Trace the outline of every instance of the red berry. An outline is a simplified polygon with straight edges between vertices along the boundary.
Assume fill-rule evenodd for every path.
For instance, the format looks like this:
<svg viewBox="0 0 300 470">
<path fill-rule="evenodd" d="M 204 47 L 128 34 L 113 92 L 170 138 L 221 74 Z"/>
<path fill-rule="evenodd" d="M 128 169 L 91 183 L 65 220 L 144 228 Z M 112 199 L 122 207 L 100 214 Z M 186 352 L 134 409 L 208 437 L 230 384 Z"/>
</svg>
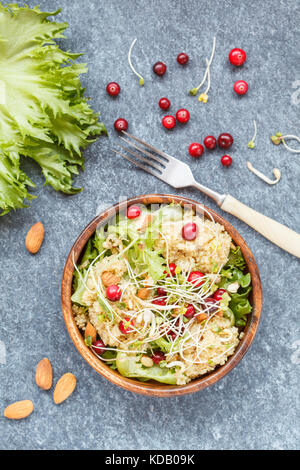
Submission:
<svg viewBox="0 0 300 470">
<path fill-rule="evenodd" d="M 124 320 L 120 321 L 119 324 L 119 328 L 122 334 L 128 334 L 134 331 L 134 329 L 132 328 L 134 325 L 133 321 L 129 318 L 124 318 Z"/>
<path fill-rule="evenodd" d="M 121 118 L 120 118 L 116 120 L 114 124 L 114 127 L 116 131 L 126 131 L 128 128 L 128 123 L 125 119 Z"/>
<path fill-rule="evenodd" d="M 204 151 L 204 147 L 199 143 L 195 143 L 197 142 L 193 143 L 189 146 L 189 153 L 192 157 L 197 158 L 198 158 L 202 155 Z"/>
<path fill-rule="evenodd" d="M 176 123 L 176 121 L 174 117 L 170 115 L 166 115 L 168 116 L 164 116 L 162 120 L 162 125 L 167 129 L 173 129 L 175 127 Z"/>
<path fill-rule="evenodd" d="M 233 161 L 231 157 L 232 156 L 227 155 L 223 155 L 225 156 L 222 156 L 221 161 L 222 165 L 226 167 L 232 166 L 231 165 Z"/>
<path fill-rule="evenodd" d="M 198 234 L 199 230 L 197 224 L 190 222 L 186 224 L 185 224 L 182 229 L 182 237 L 186 240 L 191 241 L 195 240 Z"/>
<path fill-rule="evenodd" d="M 211 297 L 210 297 L 206 299 L 205 298 L 205 303 L 202 304 L 203 308 L 205 308 L 206 312 L 211 314 L 217 312 L 219 309 L 219 301 L 218 301 Z"/>
<path fill-rule="evenodd" d="M 233 88 L 235 92 L 239 95 L 243 95 L 247 93 L 248 89 L 248 83 L 243 80 L 239 80 L 235 82 Z"/>
<path fill-rule="evenodd" d="M 165 290 L 163 288 L 159 287 L 157 289 L 157 295 L 160 297 L 165 297 L 167 294 Z"/>
<path fill-rule="evenodd" d="M 152 359 L 155 364 L 159 364 L 162 361 L 166 359 L 166 356 L 162 353 L 164 352 L 159 351 L 155 351 L 152 356 Z"/>
<path fill-rule="evenodd" d="M 229 60 L 232 65 L 239 66 L 243 65 L 243 64 L 246 60 L 246 53 L 244 50 L 237 48 L 235 48 L 231 50 L 229 54 Z"/>
<path fill-rule="evenodd" d="M 187 309 L 184 315 L 185 317 L 189 319 L 194 317 L 194 316 L 196 312 L 194 306 L 191 304 L 190 303 L 187 307 Z"/>
<path fill-rule="evenodd" d="M 205 147 L 210 150 L 212 150 L 216 148 L 217 142 L 216 138 L 214 136 L 208 135 L 210 136 L 205 137 L 204 142 Z"/>
<path fill-rule="evenodd" d="M 154 299 L 152 302 L 152 304 L 161 306 L 165 306 L 166 305 L 166 301 L 162 299 Z"/>
<path fill-rule="evenodd" d="M 159 61 L 160 62 L 156 62 L 153 66 L 153 72 L 158 75 L 161 76 L 162 76 L 166 73 L 167 67 L 163 62 Z"/>
<path fill-rule="evenodd" d="M 168 271 L 164 271 L 164 273 L 167 273 L 167 277 L 171 277 L 170 276 L 169 272 L 170 272 L 173 277 L 174 277 L 176 273 L 175 272 L 176 268 L 176 264 L 174 263 L 169 263 L 169 271 Z"/>
<path fill-rule="evenodd" d="M 137 218 L 141 215 L 141 211 L 142 212 L 140 207 L 136 205 L 132 205 L 127 208 L 127 216 L 129 219 L 133 219 Z"/>
<path fill-rule="evenodd" d="M 159 100 L 159 107 L 164 110 L 165 110 L 169 109 L 170 105 L 171 104 L 169 99 L 165 97 L 164 97 Z"/>
<path fill-rule="evenodd" d="M 179 109 L 176 114 L 176 118 L 180 123 L 184 123 L 188 122 L 190 118 L 190 114 L 188 110 L 186 109 Z"/>
<path fill-rule="evenodd" d="M 121 90 L 121 89 L 118 83 L 114 82 L 109 82 L 106 88 L 107 93 L 111 96 L 115 96 L 119 94 Z"/>
<path fill-rule="evenodd" d="M 214 299 L 218 301 L 222 300 L 222 297 L 225 292 L 226 294 L 226 290 L 221 288 L 219 289 L 218 290 L 214 292 L 213 297 Z"/>
<path fill-rule="evenodd" d="M 218 139 L 218 143 L 219 147 L 225 149 L 229 148 L 233 144 L 234 140 L 232 136 L 228 133 L 223 133 L 219 135 Z"/>
<path fill-rule="evenodd" d="M 106 290 L 106 294 L 107 298 L 111 301 L 116 301 L 120 300 L 122 292 L 119 286 L 117 285 L 110 285 L 112 286 L 108 286 Z"/>
<path fill-rule="evenodd" d="M 172 341 L 175 341 L 178 335 L 179 334 L 175 332 L 170 330 L 168 333 L 167 331 L 167 335 L 171 337 Z"/>
<path fill-rule="evenodd" d="M 189 282 L 193 284 L 197 287 L 199 287 L 205 282 L 199 280 L 205 275 L 199 271 L 193 271 L 189 274 L 188 278 L 188 282 Z"/>
<path fill-rule="evenodd" d="M 99 355 L 101 355 L 105 352 L 106 348 L 106 346 L 103 342 L 102 340 L 97 340 L 92 344 L 92 348 L 95 353 Z"/>
<path fill-rule="evenodd" d="M 185 65 L 188 61 L 189 60 L 189 56 L 185 53 L 183 52 L 179 54 L 178 54 L 177 58 L 177 62 L 181 65 Z"/>
</svg>

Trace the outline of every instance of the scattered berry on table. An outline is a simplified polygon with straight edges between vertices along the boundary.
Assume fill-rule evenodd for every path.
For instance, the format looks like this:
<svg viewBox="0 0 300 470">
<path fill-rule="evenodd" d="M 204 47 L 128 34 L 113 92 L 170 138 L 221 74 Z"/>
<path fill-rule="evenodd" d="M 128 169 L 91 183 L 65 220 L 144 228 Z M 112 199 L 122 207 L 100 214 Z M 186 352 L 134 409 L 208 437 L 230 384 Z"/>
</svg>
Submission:
<svg viewBox="0 0 300 470">
<path fill-rule="evenodd" d="M 185 53 L 183 52 L 179 54 L 178 54 L 177 58 L 177 62 L 181 65 L 185 65 L 188 61 L 189 60 L 189 56 Z"/>
<path fill-rule="evenodd" d="M 107 93 L 111 96 L 116 96 L 120 93 L 121 89 L 119 84 L 115 82 L 109 82 L 106 88 Z"/>
<path fill-rule="evenodd" d="M 158 75 L 161 76 L 163 76 L 166 72 L 167 68 L 166 64 L 160 61 L 157 61 L 153 66 L 153 72 Z"/>
<path fill-rule="evenodd" d="M 204 151 L 204 147 L 199 143 L 193 142 L 195 143 L 190 144 L 189 149 L 189 153 L 192 157 L 197 158 L 198 158 L 202 155 Z"/>
<path fill-rule="evenodd" d="M 122 334 L 128 334 L 134 331 L 134 329 L 132 328 L 134 325 L 133 321 L 129 318 L 125 318 L 125 319 L 120 321 L 119 324 L 119 328 Z"/>
<path fill-rule="evenodd" d="M 201 278 L 205 275 L 199 271 L 193 271 L 189 274 L 188 278 L 188 282 L 192 283 L 193 284 L 197 287 L 201 286 L 204 282 L 205 281 L 201 281 Z"/>
<path fill-rule="evenodd" d="M 128 128 L 128 123 L 125 119 L 121 118 L 119 118 L 115 121 L 114 126 L 115 130 L 118 131 L 126 131 Z"/>
<path fill-rule="evenodd" d="M 186 123 L 188 122 L 190 118 L 190 114 L 188 110 L 183 108 L 181 109 L 179 109 L 176 114 L 176 119 L 181 123 Z"/>
<path fill-rule="evenodd" d="M 217 141 L 215 137 L 211 135 L 208 136 L 204 138 L 204 144 L 207 149 L 211 150 L 215 149 L 217 145 Z"/>
<path fill-rule="evenodd" d="M 222 156 L 221 161 L 222 165 L 226 167 L 227 167 L 231 166 L 233 161 L 231 156 L 227 155 L 223 155 L 225 156 Z"/>
<path fill-rule="evenodd" d="M 218 140 L 218 144 L 220 148 L 227 149 L 233 144 L 234 140 L 232 136 L 228 133 L 223 133 L 219 135 Z"/>
<path fill-rule="evenodd" d="M 186 240 L 191 241 L 195 240 L 198 234 L 199 230 L 198 225 L 192 222 L 188 222 L 190 223 L 185 224 L 182 229 L 182 237 Z"/>
<path fill-rule="evenodd" d="M 92 348 L 95 353 L 99 355 L 105 354 L 104 353 L 106 349 L 106 345 L 103 342 L 102 340 L 97 340 L 92 344 Z"/>
<path fill-rule="evenodd" d="M 243 80 L 239 80 L 235 82 L 233 88 L 235 92 L 239 95 L 243 95 L 247 93 L 248 89 L 248 83 Z"/>
<path fill-rule="evenodd" d="M 108 286 L 106 290 L 106 294 L 107 298 L 111 301 L 119 301 L 121 297 L 122 292 L 119 286 L 117 285 L 110 285 L 112 286 Z"/>
<path fill-rule="evenodd" d="M 171 104 L 169 99 L 165 97 L 164 97 L 159 100 L 159 107 L 164 110 L 165 110 L 169 109 L 170 105 Z"/>
<path fill-rule="evenodd" d="M 246 60 L 246 52 L 243 50 L 239 48 L 235 48 L 231 50 L 229 54 L 229 60 L 232 65 L 239 66 L 243 65 Z"/>
<path fill-rule="evenodd" d="M 164 116 L 162 120 L 162 125 L 167 129 L 172 129 L 174 128 L 176 124 L 176 120 L 174 116 L 170 115 L 166 115 L 168 116 Z"/>
<path fill-rule="evenodd" d="M 166 359 L 166 356 L 162 353 L 164 352 L 159 351 L 155 351 L 152 356 L 152 359 L 155 364 L 159 364 L 162 361 Z"/>
<path fill-rule="evenodd" d="M 142 212 L 140 207 L 136 205 L 132 205 L 127 208 L 127 216 L 129 219 L 133 219 L 137 218 L 141 215 L 141 211 Z"/>
</svg>

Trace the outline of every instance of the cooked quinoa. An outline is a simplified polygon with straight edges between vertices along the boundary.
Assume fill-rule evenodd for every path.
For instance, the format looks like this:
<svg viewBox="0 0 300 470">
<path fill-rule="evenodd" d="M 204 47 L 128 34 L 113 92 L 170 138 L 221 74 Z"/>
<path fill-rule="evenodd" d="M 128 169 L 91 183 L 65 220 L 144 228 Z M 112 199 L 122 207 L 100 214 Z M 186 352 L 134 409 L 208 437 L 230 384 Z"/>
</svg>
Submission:
<svg viewBox="0 0 300 470">
<path fill-rule="evenodd" d="M 86 343 L 98 357 L 123 375 L 143 380 L 156 380 L 164 383 L 182 385 L 223 365 L 234 352 L 240 340 L 251 306 L 248 299 L 251 288 L 251 275 L 245 272 L 245 263 L 239 247 L 233 246 L 231 238 L 222 225 L 215 223 L 211 217 L 196 215 L 190 210 L 184 212 L 179 205 L 170 205 L 154 210 L 147 208 L 135 210 L 138 215 L 133 219 L 121 215 L 115 223 L 97 231 L 88 245 L 76 272 L 74 281 L 73 308 L 75 322 L 84 335 Z"/>
</svg>

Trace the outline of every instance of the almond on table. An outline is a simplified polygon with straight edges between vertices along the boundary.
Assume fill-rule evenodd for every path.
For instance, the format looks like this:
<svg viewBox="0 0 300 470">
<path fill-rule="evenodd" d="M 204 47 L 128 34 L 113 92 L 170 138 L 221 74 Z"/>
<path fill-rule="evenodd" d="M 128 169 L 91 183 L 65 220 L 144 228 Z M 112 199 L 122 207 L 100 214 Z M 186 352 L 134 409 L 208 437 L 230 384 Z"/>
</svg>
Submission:
<svg viewBox="0 0 300 470">
<path fill-rule="evenodd" d="M 76 387 L 76 385 L 77 381 L 75 376 L 71 373 L 66 373 L 59 379 L 56 385 L 53 396 L 53 401 L 54 399 L 55 404 L 60 404 L 66 400 L 73 392 Z"/>
<path fill-rule="evenodd" d="M 49 390 L 52 386 L 52 376 L 53 376 L 51 363 L 48 358 L 45 358 L 41 360 L 37 366 L 35 379 L 38 387 L 44 390 Z"/>
<path fill-rule="evenodd" d="M 43 225 L 42 222 L 37 222 L 39 223 L 34 224 L 29 230 L 26 236 L 25 243 L 26 248 L 31 254 L 35 254 L 40 250 L 44 237 L 45 230 Z"/>
<path fill-rule="evenodd" d="M 34 406 L 31 400 L 22 400 L 24 401 L 20 401 L 13 403 L 7 407 L 4 411 L 4 416 L 9 419 L 16 420 L 22 419 L 27 417 L 33 412 L 34 408 Z"/>
</svg>

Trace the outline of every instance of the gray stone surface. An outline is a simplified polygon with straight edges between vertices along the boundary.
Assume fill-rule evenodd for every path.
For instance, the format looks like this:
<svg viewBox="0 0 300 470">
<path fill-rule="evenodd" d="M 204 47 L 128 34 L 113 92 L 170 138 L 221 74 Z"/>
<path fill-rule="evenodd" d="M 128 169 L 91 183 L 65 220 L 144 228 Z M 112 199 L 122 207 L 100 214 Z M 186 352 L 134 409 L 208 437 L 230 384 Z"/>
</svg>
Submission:
<svg viewBox="0 0 300 470">
<path fill-rule="evenodd" d="M 299 106 L 292 102 L 293 84 L 299 78 L 299 3 L 293 0 L 239 1 L 171 1 L 81 1 L 43 0 L 27 2 L 32 6 L 40 3 L 43 9 L 53 10 L 62 5 L 60 18 L 70 23 L 66 39 L 61 41 L 65 48 L 86 53 L 83 60 L 89 62 L 89 72 L 83 79 L 95 109 L 99 109 L 110 133 L 110 139 L 103 138 L 86 151 L 86 171 L 77 178 L 76 184 L 86 187 L 79 195 L 67 197 L 44 187 L 37 168 L 24 163 L 38 186 L 35 192 L 40 197 L 28 208 L 0 219 L 1 277 L 1 304 L 0 347 L 6 350 L 6 364 L 0 363 L 0 410 L 13 401 L 31 397 L 35 404 L 35 414 L 21 422 L 9 422 L 0 416 L 0 447 L 6 449 L 236 449 L 297 449 L 299 437 L 299 260 L 277 248 L 240 221 L 228 216 L 250 245 L 260 269 L 264 293 L 264 306 L 259 331 L 249 353 L 231 374 L 210 389 L 182 398 L 152 399 L 126 392 L 109 383 L 89 367 L 77 352 L 66 331 L 60 307 L 60 284 L 65 259 L 75 238 L 96 213 L 97 207 L 107 206 L 121 196 L 160 192 L 188 195 L 215 208 L 213 203 L 194 190 L 174 190 L 158 180 L 138 172 L 111 152 L 118 139 L 111 126 L 119 115 L 128 119 L 131 131 L 190 164 L 197 178 L 218 190 L 226 192 L 296 230 L 300 231 L 299 190 L 300 157 L 270 144 L 269 136 L 277 131 L 299 134 Z M 72 371 L 78 377 L 78 386 L 72 398 L 61 406 L 54 406 L 50 393 L 38 391 L 34 381 L 35 366 L 43 356 L 48 356 L 54 365 L 54 382 L 66 371 Z M 229 169 L 223 169 L 219 162 L 221 151 L 206 154 L 198 161 L 192 161 L 187 152 L 189 143 L 223 131 L 231 132 L 236 140 L 231 152 L 235 164 Z M 171 132 L 163 130 L 157 102 L 162 95 L 172 100 L 172 114 L 180 107 L 187 107 L 191 113 L 190 123 Z M 217 37 L 216 56 L 211 69 L 212 86 L 206 106 L 188 95 L 187 90 L 199 82 L 216 33 Z M 29 226 L 40 220 L 46 225 L 46 238 L 39 254 L 33 258 L 24 249 L 24 238 Z M 269 176 L 275 166 L 282 170 L 282 181 L 271 188 L 248 172 L 245 164 L 248 159 Z M 241 46 L 248 52 L 248 61 L 242 69 L 233 69 L 226 59 L 230 48 Z M 142 89 L 127 66 L 127 51 L 134 37 L 138 37 L 133 60 L 146 79 Z M 232 91 L 233 82 L 240 78 L 247 80 L 250 87 L 247 95 L 239 99 Z M 115 101 L 105 94 L 106 82 L 117 80 L 122 85 L 122 93 Z M 151 66 L 157 59 L 168 63 L 168 71 L 164 79 L 153 76 Z M 253 130 L 253 118 L 258 122 L 257 147 L 251 151 L 246 147 Z M 190 54 L 190 63 L 185 69 L 176 64 L 176 55 L 183 50 Z"/>
</svg>

